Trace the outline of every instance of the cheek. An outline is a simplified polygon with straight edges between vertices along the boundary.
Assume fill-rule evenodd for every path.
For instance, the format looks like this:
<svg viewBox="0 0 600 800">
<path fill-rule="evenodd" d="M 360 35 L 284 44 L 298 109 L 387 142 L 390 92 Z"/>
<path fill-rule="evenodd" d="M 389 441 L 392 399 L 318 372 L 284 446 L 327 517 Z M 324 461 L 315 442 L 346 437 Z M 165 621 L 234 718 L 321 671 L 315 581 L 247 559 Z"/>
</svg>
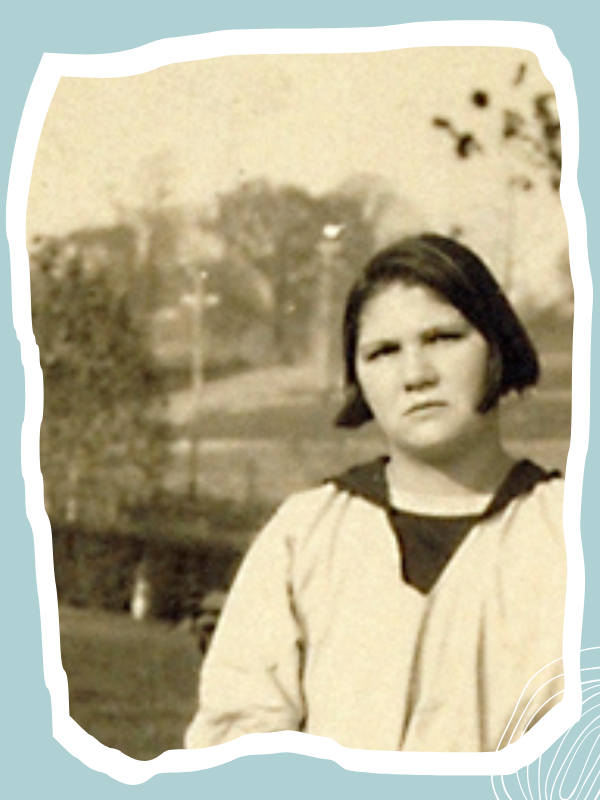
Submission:
<svg viewBox="0 0 600 800">
<path fill-rule="evenodd" d="M 401 390 L 398 385 L 397 374 L 392 370 L 366 368 L 357 370 L 357 382 L 364 401 L 373 416 L 379 421 L 385 420 L 390 414 L 395 415 L 398 400 L 401 395 Z"/>
<path fill-rule="evenodd" d="M 387 387 L 391 387 L 395 380 L 395 376 L 399 370 L 393 368 L 390 362 L 379 361 L 375 363 L 365 363 L 357 362 L 356 369 L 357 380 L 363 394 L 378 393 L 385 392 Z"/>
<path fill-rule="evenodd" d="M 469 379 L 469 393 L 477 408 L 478 408 L 487 396 L 494 381 L 495 366 L 493 357 L 489 346 L 485 343 L 472 357 L 465 366 L 464 377 Z"/>
</svg>

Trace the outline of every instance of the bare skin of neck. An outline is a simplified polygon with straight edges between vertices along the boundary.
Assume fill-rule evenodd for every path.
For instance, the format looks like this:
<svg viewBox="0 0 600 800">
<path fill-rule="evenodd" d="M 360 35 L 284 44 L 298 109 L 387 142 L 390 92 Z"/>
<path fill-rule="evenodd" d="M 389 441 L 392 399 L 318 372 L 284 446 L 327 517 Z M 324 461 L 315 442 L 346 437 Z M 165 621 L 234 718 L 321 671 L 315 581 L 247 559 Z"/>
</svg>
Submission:
<svg viewBox="0 0 600 800">
<path fill-rule="evenodd" d="M 457 498 L 483 494 L 492 494 L 497 490 L 509 471 L 515 463 L 515 459 L 503 447 L 500 439 L 498 414 L 493 411 L 485 415 L 475 435 L 450 447 L 441 447 L 426 454 L 421 453 L 415 454 L 390 444 L 390 462 L 388 468 L 389 478 L 393 485 L 400 487 L 405 491 L 421 495 L 448 496 Z"/>
</svg>

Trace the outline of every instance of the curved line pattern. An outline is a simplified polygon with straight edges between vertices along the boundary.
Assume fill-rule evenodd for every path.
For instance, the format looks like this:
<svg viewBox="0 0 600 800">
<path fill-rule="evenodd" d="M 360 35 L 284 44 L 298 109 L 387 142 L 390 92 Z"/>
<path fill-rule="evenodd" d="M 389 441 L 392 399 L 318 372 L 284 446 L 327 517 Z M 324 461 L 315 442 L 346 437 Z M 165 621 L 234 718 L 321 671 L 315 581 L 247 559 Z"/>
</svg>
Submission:
<svg viewBox="0 0 600 800">
<path fill-rule="evenodd" d="M 582 714 L 578 722 L 574 725 L 534 762 L 511 775 L 491 777 L 492 789 L 497 800 L 596 800 L 600 795 L 600 647 L 594 647 L 581 651 Z"/>
</svg>

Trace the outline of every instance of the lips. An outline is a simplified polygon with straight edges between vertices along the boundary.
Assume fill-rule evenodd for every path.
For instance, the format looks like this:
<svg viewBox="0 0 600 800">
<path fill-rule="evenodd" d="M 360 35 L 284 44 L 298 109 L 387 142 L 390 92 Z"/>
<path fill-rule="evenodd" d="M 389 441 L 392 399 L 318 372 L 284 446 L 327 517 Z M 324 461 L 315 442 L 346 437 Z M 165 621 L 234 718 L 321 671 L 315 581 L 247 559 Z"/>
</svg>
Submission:
<svg viewBox="0 0 600 800">
<path fill-rule="evenodd" d="M 405 413 L 406 416 L 425 414 L 445 407 L 447 405 L 442 401 L 430 400 L 426 401 L 420 402 L 409 407 Z"/>
</svg>

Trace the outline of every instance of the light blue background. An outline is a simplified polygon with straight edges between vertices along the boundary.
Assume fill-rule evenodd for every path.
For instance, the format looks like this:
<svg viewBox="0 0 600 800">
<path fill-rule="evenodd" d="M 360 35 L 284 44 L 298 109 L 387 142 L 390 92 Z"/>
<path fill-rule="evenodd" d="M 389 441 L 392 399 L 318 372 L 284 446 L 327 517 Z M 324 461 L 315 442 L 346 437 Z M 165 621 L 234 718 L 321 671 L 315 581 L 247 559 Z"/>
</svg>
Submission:
<svg viewBox="0 0 600 800">
<path fill-rule="evenodd" d="M 494 797 L 489 778 L 382 776 L 346 772 L 334 763 L 292 755 L 249 757 L 200 773 L 158 776 L 143 785 L 130 787 L 88 769 L 52 739 L 49 696 L 43 678 L 38 600 L 36 591 L 32 532 L 25 514 L 23 483 L 20 468 L 20 435 L 24 409 L 24 382 L 19 347 L 12 322 L 8 245 L 4 236 L 0 247 L 0 343 L 3 363 L 0 474 L 3 504 L 1 576 L 0 580 L 2 625 L 1 658 L 2 695 L 0 731 L 1 791 L 8 798 L 52 797 L 71 798 L 202 796 L 211 798 L 250 797 L 322 798 L 340 796 L 350 800 L 367 797 L 454 798 L 483 800 Z M 599 169 L 597 114 L 600 43 L 596 26 L 599 16 L 585 0 L 556 4 L 526 0 L 481 3 L 470 0 L 421 0 L 417 4 L 378 0 L 331 0 L 206 2 L 187 0 L 106 0 L 94 4 L 77 0 L 16 1 L 2 11 L 2 124 L 0 128 L 1 186 L 7 186 L 12 153 L 23 106 L 43 52 L 85 53 L 110 52 L 134 48 L 158 39 L 231 28 L 332 27 L 376 26 L 440 19 L 495 19 L 530 21 L 548 25 L 554 32 L 559 46 L 572 65 L 579 104 L 581 138 L 579 182 L 588 219 L 590 263 L 595 274 L 600 235 L 596 230 L 599 200 L 593 193 Z M 600 592 L 595 571 L 600 561 L 597 523 L 600 519 L 600 500 L 593 500 L 600 473 L 598 428 L 592 417 L 582 516 L 582 534 L 588 579 L 582 647 L 600 645 L 600 628 L 597 617 Z M 592 409 L 600 377 L 598 370 L 592 376 Z M 597 351 L 597 334 L 592 340 L 592 358 Z"/>
</svg>

